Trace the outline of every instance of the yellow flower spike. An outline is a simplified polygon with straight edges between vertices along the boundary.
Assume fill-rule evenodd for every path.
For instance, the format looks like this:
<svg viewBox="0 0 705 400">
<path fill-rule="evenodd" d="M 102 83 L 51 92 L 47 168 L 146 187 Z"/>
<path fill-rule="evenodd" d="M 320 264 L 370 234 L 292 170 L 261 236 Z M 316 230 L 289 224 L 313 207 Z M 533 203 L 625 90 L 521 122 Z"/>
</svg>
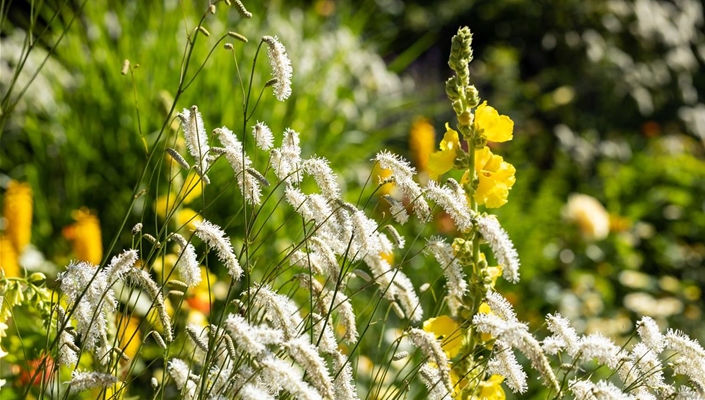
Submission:
<svg viewBox="0 0 705 400">
<path fill-rule="evenodd" d="M 501 385 L 505 377 L 498 375 L 492 375 L 489 379 L 480 383 L 480 391 L 477 397 L 478 400 L 505 400 L 506 396 L 504 391 Z"/>
<path fill-rule="evenodd" d="M 7 223 L 5 233 L 14 246 L 16 253 L 21 254 L 25 247 L 30 242 L 31 236 L 32 213 L 33 211 L 32 190 L 30 184 L 11 181 L 4 195 L 3 208 L 3 216 Z"/>
<path fill-rule="evenodd" d="M 457 151 L 460 147 L 459 136 L 458 132 L 450 128 L 448 123 L 446 123 L 446 132 L 443 139 L 440 144 L 441 151 L 435 152 L 429 155 L 428 166 L 428 171 L 431 178 L 435 180 L 441 175 L 453 168 L 454 162 L 457 155 Z"/>
<path fill-rule="evenodd" d="M 62 233 L 65 238 L 72 242 L 72 245 L 74 254 L 79 260 L 89 262 L 95 265 L 99 265 L 102 259 L 102 244 L 100 224 L 99 219 L 86 208 L 82 208 L 71 213 L 72 217 L 77 222 L 64 228 Z"/>
<path fill-rule="evenodd" d="M 479 178 L 479 185 L 474 195 L 475 201 L 480 205 L 485 205 L 489 208 L 497 208 L 507 203 L 508 192 L 516 181 L 515 174 L 516 170 L 514 166 L 504 161 L 502 157 L 493 154 L 488 147 L 484 147 L 476 151 L 475 158 L 475 168 Z"/>
<path fill-rule="evenodd" d="M 18 262 L 18 257 L 10 239 L 1 234 L 0 235 L 0 270 L 2 270 L 4 277 L 20 277 L 20 268 Z"/>
<path fill-rule="evenodd" d="M 417 118 L 412 124 L 409 136 L 409 148 L 413 162 L 419 172 L 428 172 L 428 167 L 429 157 L 434 150 L 435 142 L 435 131 L 433 127 L 426 118 Z"/>
<path fill-rule="evenodd" d="M 423 322 L 423 330 L 434 334 L 438 339 L 442 339 L 442 347 L 449 359 L 451 359 L 458 355 L 463 344 L 463 338 L 461 332 L 460 326 L 453 318 L 446 316 L 441 316 L 436 318 L 431 318 Z"/>
<path fill-rule="evenodd" d="M 493 107 L 487 105 L 487 101 L 485 101 L 475 109 L 475 117 L 474 122 L 475 130 L 487 138 L 488 141 L 495 142 L 505 142 L 511 140 L 513 137 L 513 129 L 514 123 L 508 116 L 499 114 Z"/>
</svg>

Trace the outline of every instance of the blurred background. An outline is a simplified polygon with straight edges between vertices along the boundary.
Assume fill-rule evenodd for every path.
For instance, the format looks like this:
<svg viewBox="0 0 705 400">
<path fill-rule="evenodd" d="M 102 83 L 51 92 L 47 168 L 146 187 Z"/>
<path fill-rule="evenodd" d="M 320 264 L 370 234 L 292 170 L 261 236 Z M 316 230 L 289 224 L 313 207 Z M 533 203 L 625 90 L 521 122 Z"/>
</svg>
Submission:
<svg viewBox="0 0 705 400">
<path fill-rule="evenodd" d="M 653 316 L 661 325 L 682 329 L 704 341 L 702 289 L 705 283 L 705 40 L 702 2 L 693 0 L 611 0 L 411 1 L 389 0 L 333 1 L 276 1 L 244 3 L 255 17 L 244 21 L 236 12 L 222 7 L 203 24 L 213 34 L 194 50 L 195 65 L 202 63 L 221 34 L 233 29 L 251 39 L 247 47 L 234 42 L 240 69 L 249 72 L 259 36 L 276 34 L 287 49 L 294 69 L 293 96 L 284 104 L 264 95 L 252 120 L 265 120 L 278 138 L 287 126 L 301 132 L 304 156 L 318 154 L 329 158 L 354 200 L 370 175 L 372 156 L 384 147 L 412 159 L 424 180 L 425 160 L 455 118 L 442 85 L 451 73 L 447 65 L 451 37 L 465 24 L 474 32 L 471 78 L 484 100 L 515 121 L 514 140 L 492 149 L 517 167 L 517 180 L 506 205 L 495 211 L 517 247 L 522 263 L 520 284 L 498 283 L 500 291 L 513 301 L 521 318 L 537 329 L 548 312 L 559 311 L 584 332 L 600 332 L 626 338 L 641 315 Z M 6 270 L 14 250 L 19 267 L 55 275 L 71 259 L 81 257 L 80 243 L 97 222 L 103 248 L 113 241 L 130 246 L 130 227 L 140 220 L 155 230 L 160 222 L 158 199 L 169 189 L 158 168 L 150 169 L 141 185 L 148 193 L 139 198 L 120 231 L 136 183 L 147 164 L 145 154 L 153 146 L 178 146 L 176 123 L 155 143 L 175 96 L 186 35 L 184 25 L 194 27 L 208 4 L 203 1 L 46 1 L 37 11 L 28 0 L 5 3 L 0 36 L 0 94 L 2 98 L 0 141 L 0 201 L 5 209 L 0 250 Z M 233 57 L 218 46 L 193 84 L 179 98 L 177 111 L 197 103 L 208 128 L 242 125 L 239 83 Z M 32 202 L 31 235 L 24 244 L 10 241 L 7 226 L 24 202 Z M 403 262 L 417 287 L 440 272 L 432 262 L 420 256 Z M 406 225 L 406 234 L 452 233 L 441 216 L 435 226 Z M 215 167 L 207 194 L 232 180 L 231 170 Z M 221 197 L 208 208 L 213 215 L 228 215 L 232 201 Z M 260 58 L 254 79 L 260 84 L 269 77 L 267 62 Z M 120 74 L 124 58 L 139 66 L 133 76 Z M 26 57 L 27 37 L 40 38 Z M 431 280 L 441 292 L 442 282 Z"/>
</svg>

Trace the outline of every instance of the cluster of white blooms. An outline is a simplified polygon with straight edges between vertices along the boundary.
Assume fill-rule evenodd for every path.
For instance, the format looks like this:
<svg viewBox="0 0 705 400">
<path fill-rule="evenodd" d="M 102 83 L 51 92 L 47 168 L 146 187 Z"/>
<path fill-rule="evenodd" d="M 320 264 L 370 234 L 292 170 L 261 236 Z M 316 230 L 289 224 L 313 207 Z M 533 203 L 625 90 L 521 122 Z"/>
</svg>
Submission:
<svg viewBox="0 0 705 400">
<path fill-rule="evenodd" d="M 252 163 L 244 151 L 242 144 L 233 133 L 231 130 L 225 127 L 214 129 L 214 132 L 224 147 L 221 151 L 231 166 L 235 174 L 237 182 L 245 200 L 251 204 L 260 204 L 261 200 L 261 191 L 259 181 L 252 174 L 247 172 L 251 167 Z"/>
<path fill-rule="evenodd" d="M 476 222 L 480 233 L 489 244 L 495 257 L 503 269 L 503 277 L 510 282 L 519 282 L 519 266 L 520 264 L 518 254 L 510 238 L 494 216 L 490 215 L 484 215 L 478 217 Z"/>
<path fill-rule="evenodd" d="M 412 179 L 416 172 L 414 168 L 410 166 L 409 162 L 398 156 L 385 150 L 378 153 L 373 160 L 378 162 L 381 168 L 391 170 L 391 179 L 396 186 L 413 205 L 414 211 L 418 218 L 423 222 L 429 221 L 431 217 L 431 213 L 430 208 L 423 197 L 423 189 Z"/>
<path fill-rule="evenodd" d="M 340 352 L 330 324 L 320 326 L 323 319 L 313 314 L 313 337 L 318 338 L 312 344 L 310 332 L 304 332 L 305 326 L 295 303 L 287 297 L 276 293 L 266 286 L 252 287 L 248 292 L 249 319 L 237 314 L 229 314 L 224 320 L 222 329 L 216 326 L 210 326 L 210 340 L 204 339 L 204 330 L 192 324 L 186 331 L 198 350 L 192 359 L 201 366 L 189 365 L 181 359 L 171 358 L 167 370 L 185 399 L 196 399 L 196 388 L 202 388 L 209 393 L 209 398 L 232 398 L 236 396 L 261 399 L 274 398 L 284 391 L 296 398 L 307 399 L 358 399 L 352 380 L 352 373 L 347 357 Z M 255 368 L 242 360 L 247 359 L 257 360 Z M 194 374 L 195 370 L 202 370 L 201 375 Z M 292 369 L 292 360 L 299 368 Z M 258 325 L 252 319 L 262 321 Z"/>
<path fill-rule="evenodd" d="M 273 134 L 270 128 L 264 123 L 258 121 L 253 127 L 252 133 L 255 140 L 256 146 L 262 150 L 267 151 L 272 150 L 274 142 Z"/>
<path fill-rule="evenodd" d="M 425 196 L 428 199 L 433 201 L 444 209 L 453 220 L 459 231 L 464 232 L 468 230 L 472 227 L 471 211 L 468 204 L 464 193 L 459 193 L 455 190 L 453 190 L 452 185 L 440 185 L 431 179 L 426 187 Z M 448 180 L 454 182 L 457 189 L 457 182 L 450 180 Z"/>
<path fill-rule="evenodd" d="M 184 281 L 188 287 L 196 287 L 202 280 L 201 273 L 194 246 L 190 243 L 186 241 L 184 237 L 179 234 L 175 233 L 171 237 L 180 247 L 178 258 L 175 267 L 178 271 L 180 276 Z"/>
<path fill-rule="evenodd" d="M 465 274 L 461 265 L 455 256 L 452 248 L 450 244 L 446 243 L 444 239 L 434 236 L 427 240 L 427 244 L 423 251 L 427 254 L 432 254 L 440 265 L 446 280 L 446 302 L 452 315 L 456 316 L 460 307 L 463 303 L 463 297 L 468 290 L 468 286 Z"/>
<path fill-rule="evenodd" d="M 190 154 L 195 159 L 198 171 L 205 176 L 208 166 L 208 154 L 210 150 L 207 134 L 201 114 L 198 110 L 197 106 L 193 105 L 190 109 L 185 109 L 177 115 L 181 122 L 186 144 Z"/>
<path fill-rule="evenodd" d="M 270 154 L 271 158 L 271 165 L 277 177 L 280 181 L 295 184 L 300 182 L 302 178 L 302 174 L 299 170 L 301 167 L 301 153 L 299 133 L 288 127 L 284 133 L 282 140 L 282 144 L 280 148 L 272 149 Z"/>
<path fill-rule="evenodd" d="M 89 371 L 91 372 L 75 370 L 72 373 L 72 379 L 67 383 L 71 386 L 71 390 L 80 391 L 96 388 L 106 387 L 117 382 L 117 378 L 112 375 L 104 373 Z"/>
<path fill-rule="evenodd" d="M 411 328 L 408 333 L 410 341 L 422 351 L 428 362 L 436 365 L 432 368 L 437 370 L 440 378 L 440 383 L 449 393 L 453 393 L 453 384 L 451 380 L 449 362 L 439 340 L 437 340 L 434 334 L 426 331 L 415 328 Z"/>
<path fill-rule="evenodd" d="M 243 271 L 235 255 L 229 238 L 221 228 L 207 220 L 204 220 L 195 224 L 195 235 L 206 243 L 208 247 L 215 250 L 220 261 L 224 263 L 231 277 L 236 280 L 239 280 L 243 273 Z"/>
<path fill-rule="evenodd" d="M 61 291 L 66 297 L 68 310 L 73 310 L 71 315 L 76 324 L 76 330 L 85 349 L 93 351 L 101 363 L 108 363 L 108 320 L 116 310 L 117 302 L 114 292 L 110 287 L 114 282 L 108 282 L 109 270 L 101 269 L 86 262 L 71 262 L 59 276 Z"/>
<path fill-rule="evenodd" d="M 281 101 L 288 99 L 292 92 L 291 86 L 292 70 L 291 62 L 287 55 L 286 50 L 277 37 L 265 36 L 261 40 L 266 43 L 268 47 L 268 56 L 273 76 L 276 81 L 274 84 L 274 93 L 276 98 Z"/>
<path fill-rule="evenodd" d="M 546 319 L 548 328 L 552 334 L 544 339 L 541 344 L 529 333 L 526 325 L 519 322 L 509 302 L 496 292 L 489 292 L 487 298 L 492 314 L 479 313 L 473 317 L 473 324 L 479 332 L 491 334 L 495 339 L 494 353 L 488 363 L 488 373 L 503 375 L 507 384 L 512 390 L 520 393 L 526 391 L 526 375 L 512 353 L 512 349 L 518 349 L 531 361 L 532 367 L 542 375 L 546 384 L 557 393 L 561 393 L 561 388 L 549 366 L 546 355 L 567 355 L 573 360 L 568 363 L 561 357 L 570 372 L 581 371 L 581 364 L 604 366 L 614 371 L 621 381 L 622 388 L 615 386 L 614 382 L 602 381 L 593 382 L 584 376 L 571 378 L 566 389 L 579 399 L 597 398 L 612 399 L 658 399 L 662 398 L 699 399 L 705 387 L 705 351 L 701 345 L 680 331 L 669 330 L 664 336 L 660 331 L 655 321 L 649 317 L 643 317 L 637 324 L 637 332 L 641 340 L 629 349 L 625 346 L 618 346 L 600 333 L 579 336 L 567 319 L 558 314 L 548 315 Z M 687 376 L 689 380 L 687 384 L 676 385 L 665 381 L 664 370 L 668 365 L 675 374 Z M 663 361 L 659 357 L 660 353 L 664 355 Z"/>
</svg>

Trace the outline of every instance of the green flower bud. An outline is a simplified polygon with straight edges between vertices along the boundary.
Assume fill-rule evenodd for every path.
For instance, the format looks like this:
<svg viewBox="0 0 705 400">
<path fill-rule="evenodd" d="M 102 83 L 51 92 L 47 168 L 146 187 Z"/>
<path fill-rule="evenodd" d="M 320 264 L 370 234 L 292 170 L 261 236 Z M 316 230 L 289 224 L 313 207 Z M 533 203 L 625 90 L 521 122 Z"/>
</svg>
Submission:
<svg viewBox="0 0 705 400">
<path fill-rule="evenodd" d="M 34 284 L 42 282 L 46 280 L 46 275 L 40 272 L 36 272 L 31 274 L 28 278 L 29 282 Z"/>
<path fill-rule="evenodd" d="M 470 85 L 465 88 L 465 95 L 468 106 L 472 108 L 477 107 L 480 103 L 479 93 L 477 89 L 476 89 L 474 85 Z"/>
<path fill-rule="evenodd" d="M 458 84 L 457 76 L 452 76 L 446 81 L 445 86 L 446 93 L 448 97 L 452 102 L 460 100 L 461 97 L 460 92 L 461 88 Z"/>
</svg>

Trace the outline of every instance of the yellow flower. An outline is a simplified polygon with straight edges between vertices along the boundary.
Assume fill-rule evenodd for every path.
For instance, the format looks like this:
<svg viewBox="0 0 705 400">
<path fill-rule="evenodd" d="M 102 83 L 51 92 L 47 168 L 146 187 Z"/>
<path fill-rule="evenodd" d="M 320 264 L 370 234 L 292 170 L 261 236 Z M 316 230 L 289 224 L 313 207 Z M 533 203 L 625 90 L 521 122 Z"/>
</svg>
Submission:
<svg viewBox="0 0 705 400">
<path fill-rule="evenodd" d="M 423 324 L 423 330 L 434 334 L 437 338 L 442 340 L 442 347 L 449 359 L 455 357 L 459 352 L 463 344 L 463 338 L 460 326 L 455 320 L 447 316 L 440 316 L 440 317 L 428 319 Z"/>
<path fill-rule="evenodd" d="M 77 222 L 64 228 L 62 233 L 64 237 L 72 242 L 74 255 L 80 260 L 89 262 L 95 265 L 99 265 L 102 259 L 102 244 L 100 224 L 99 219 L 86 208 L 82 208 L 71 213 L 72 217 Z"/>
<path fill-rule="evenodd" d="M 0 233 L 0 268 L 3 272 L 5 277 L 20 277 L 20 269 L 18 263 L 18 257 L 14 248 L 10 240 Z"/>
<path fill-rule="evenodd" d="M 489 208 L 497 208 L 507 203 L 508 192 L 516 181 L 515 174 L 516 170 L 513 165 L 504 161 L 502 157 L 493 154 L 488 147 L 484 147 L 476 151 L 475 156 L 475 167 L 479 180 L 479 185 L 474 195 L 475 201 L 480 205 L 485 205 Z"/>
<path fill-rule="evenodd" d="M 446 123 L 446 132 L 443 139 L 440 144 L 441 151 L 430 154 L 428 164 L 428 171 L 431 178 L 436 179 L 441 175 L 452 169 L 460 145 L 458 132 L 450 128 L 448 123 Z"/>
<path fill-rule="evenodd" d="M 435 144 L 435 131 L 433 127 L 426 118 L 417 118 L 412 124 L 409 136 L 409 147 L 414 164 L 419 172 L 424 172 L 428 171 L 429 156 L 433 151 Z"/>
<path fill-rule="evenodd" d="M 7 226 L 5 233 L 14 246 L 16 253 L 22 253 L 26 245 L 30 242 L 31 236 L 32 212 L 33 203 L 32 200 L 32 190 L 29 184 L 11 181 L 4 195 L 3 210 L 3 216 L 6 220 Z"/>
<path fill-rule="evenodd" d="M 504 391 L 501 385 L 505 378 L 499 375 L 492 375 L 489 379 L 480 383 L 480 389 L 479 393 L 477 397 L 474 397 L 478 400 L 505 400 L 506 396 Z"/>
<path fill-rule="evenodd" d="M 492 107 L 487 105 L 485 100 L 475 111 L 474 127 L 476 131 L 486 137 L 488 141 L 495 142 L 504 142 L 513 139 L 513 122 L 507 115 L 501 115 Z"/>
</svg>

